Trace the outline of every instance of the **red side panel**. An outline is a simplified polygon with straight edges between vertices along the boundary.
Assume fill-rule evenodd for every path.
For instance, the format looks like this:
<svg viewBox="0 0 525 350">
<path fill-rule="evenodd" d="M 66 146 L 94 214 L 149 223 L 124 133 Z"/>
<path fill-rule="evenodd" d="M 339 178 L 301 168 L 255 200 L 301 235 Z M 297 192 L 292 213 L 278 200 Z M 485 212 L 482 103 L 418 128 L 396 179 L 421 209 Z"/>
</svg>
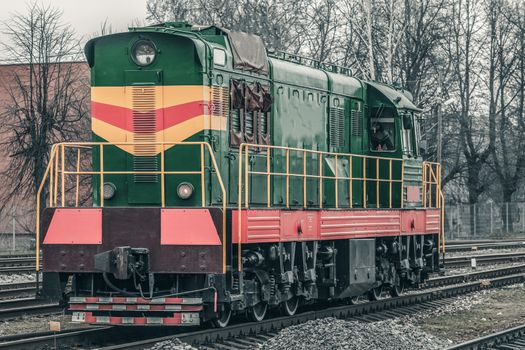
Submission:
<svg viewBox="0 0 525 350">
<path fill-rule="evenodd" d="M 440 228 L 440 222 L 441 224 L 440 217 L 440 210 L 426 210 L 426 231 L 429 232 L 438 232 Z"/>
<path fill-rule="evenodd" d="M 383 209 L 331 210 L 287 210 L 253 209 L 251 210 L 241 210 L 240 221 L 240 237 L 242 243 L 257 243 L 295 241 L 343 239 L 389 236 L 396 236 L 404 234 L 436 234 L 439 230 L 440 210 L 430 209 Z M 232 210 L 232 241 L 237 244 L 239 235 L 239 214 L 238 210 Z"/>
<path fill-rule="evenodd" d="M 208 209 L 161 209 L 161 245 L 221 245 L 221 243 L 217 229 Z"/>
<path fill-rule="evenodd" d="M 281 227 L 282 239 L 287 241 L 302 240 L 317 240 L 319 228 L 318 217 L 318 213 L 310 211 L 281 211 Z"/>
<path fill-rule="evenodd" d="M 281 224 L 280 210 L 241 210 L 241 242 L 245 243 L 268 242 L 276 242 L 280 240 Z M 235 244 L 238 240 L 238 211 L 232 211 L 232 239 Z"/>
<path fill-rule="evenodd" d="M 400 231 L 400 210 L 363 210 L 351 211 L 345 210 L 341 211 L 331 210 L 320 211 L 320 233 L 321 239 L 357 238 L 379 236 L 390 236 L 399 235 Z"/>
<path fill-rule="evenodd" d="M 51 220 L 49 227 L 45 235 L 43 243 L 46 244 L 102 244 L 102 210 L 93 208 L 85 209 L 56 209 Z"/>
<path fill-rule="evenodd" d="M 420 210 L 406 210 L 401 212 L 402 228 L 401 226 L 402 234 L 407 234 L 422 233 L 426 231 L 426 211 Z"/>
</svg>

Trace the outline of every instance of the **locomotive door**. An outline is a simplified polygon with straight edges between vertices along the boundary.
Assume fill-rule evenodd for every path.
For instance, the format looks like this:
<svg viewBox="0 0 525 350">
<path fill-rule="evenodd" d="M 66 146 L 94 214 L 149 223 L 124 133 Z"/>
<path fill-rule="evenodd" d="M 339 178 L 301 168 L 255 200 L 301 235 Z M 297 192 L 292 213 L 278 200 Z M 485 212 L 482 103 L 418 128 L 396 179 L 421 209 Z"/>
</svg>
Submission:
<svg viewBox="0 0 525 350">
<path fill-rule="evenodd" d="M 126 121 L 126 128 L 129 132 L 126 141 L 135 143 L 127 154 L 127 170 L 132 171 L 160 171 L 160 158 L 159 154 L 161 147 L 153 143 L 163 141 L 163 133 L 158 131 L 163 129 L 163 109 L 162 70 L 140 71 L 125 71 L 127 105 L 130 107 Z M 128 202 L 132 204 L 157 205 L 161 204 L 161 197 L 160 176 L 155 174 L 127 174 Z"/>
<path fill-rule="evenodd" d="M 363 154 L 363 129 L 365 124 L 364 119 L 364 109 L 363 102 L 361 101 L 350 99 L 345 99 L 345 113 L 348 113 L 350 117 L 349 130 L 350 139 L 349 146 L 349 152 L 352 154 Z M 352 206 L 359 207 L 363 207 L 363 184 L 359 181 L 353 181 L 352 190 Z M 352 164 L 352 178 L 363 178 L 363 163 L 361 158 L 357 157 L 353 157 Z"/>
</svg>

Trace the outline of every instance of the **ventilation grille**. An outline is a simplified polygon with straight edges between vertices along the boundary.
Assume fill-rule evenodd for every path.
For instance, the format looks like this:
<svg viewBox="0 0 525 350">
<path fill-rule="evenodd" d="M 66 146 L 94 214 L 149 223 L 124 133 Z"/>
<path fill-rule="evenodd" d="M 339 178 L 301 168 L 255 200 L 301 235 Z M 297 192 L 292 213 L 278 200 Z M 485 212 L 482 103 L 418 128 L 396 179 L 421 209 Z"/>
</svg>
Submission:
<svg viewBox="0 0 525 350">
<path fill-rule="evenodd" d="M 246 112 L 245 117 L 245 130 L 246 134 L 251 136 L 252 135 L 254 134 L 254 112 Z"/>
<path fill-rule="evenodd" d="M 351 110 L 351 135 L 354 136 L 362 136 L 362 112 L 359 110 Z"/>
<path fill-rule="evenodd" d="M 229 110 L 229 92 L 227 87 L 212 86 L 211 90 L 212 110 L 212 115 L 216 116 L 227 117 Z"/>
<path fill-rule="evenodd" d="M 158 141 L 156 131 L 157 127 L 157 123 L 155 107 L 156 97 L 156 90 L 154 86 L 137 86 L 132 88 L 132 105 L 133 109 L 132 113 L 133 127 L 133 142 L 140 143 L 133 146 L 134 150 L 133 165 L 134 171 L 158 171 L 158 163 L 156 153 L 157 145 L 154 143 Z M 158 182 L 158 175 L 152 174 L 134 174 L 134 181 L 137 183 L 147 183 Z"/>
<path fill-rule="evenodd" d="M 332 147 L 343 147 L 344 145 L 345 126 L 344 123 L 344 109 L 342 108 L 331 107 L 329 114 L 329 145 Z"/>
</svg>

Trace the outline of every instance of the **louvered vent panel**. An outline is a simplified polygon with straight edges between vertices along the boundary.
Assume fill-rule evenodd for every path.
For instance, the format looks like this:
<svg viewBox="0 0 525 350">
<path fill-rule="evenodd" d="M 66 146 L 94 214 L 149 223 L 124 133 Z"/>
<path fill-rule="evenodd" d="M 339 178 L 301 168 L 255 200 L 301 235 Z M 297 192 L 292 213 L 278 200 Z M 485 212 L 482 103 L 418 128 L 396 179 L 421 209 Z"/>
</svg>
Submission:
<svg viewBox="0 0 525 350">
<path fill-rule="evenodd" d="M 344 123 L 344 109 L 342 108 L 331 107 L 329 114 L 329 142 L 330 146 L 335 147 L 343 147 L 344 145 L 345 126 Z"/>
<path fill-rule="evenodd" d="M 134 145 L 134 152 L 133 163 L 134 171 L 158 171 L 158 163 L 156 155 L 157 139 L 156 132 L 157 124 L 155 108 L 156 96 L 156 90 L 154 86 L 149 87 L 143 86 L 132 87 L 132 102 L 133 110 L 132 114 L 133 126 L 133 142 L 141 144 Z M 158 175 L 152 174 L 134 174 L 134 181 L 137 183 L 149 183 L 158 181 Z"/>
<path fill-rule="evenodd" d="M 253 135 L 254 131 L 254 112 L 246 112 L 245 117 L 245 130 L 247 135 Z"/>
<path fill-rule="evenodd" d="M 362 136 L 362 112 L 359 110 L 351 110 L 351 135 L 354 136 Z"/>
<path fill-rule="evenodd" d="M 229 105 L 229 92 L 227 87 L 212 86 L 211 92 L 212 96 L 212 115 L 224 117 L 228 117 Z"/>
<path fill-rule="evenodd" d="M 241 132 L 240 115 L 240 113 L 238 109 L 233 109 L 235 110 L 232 110 L 230 115 L 231 121 L 231 128 L 236 132 Z"/>
</svg>

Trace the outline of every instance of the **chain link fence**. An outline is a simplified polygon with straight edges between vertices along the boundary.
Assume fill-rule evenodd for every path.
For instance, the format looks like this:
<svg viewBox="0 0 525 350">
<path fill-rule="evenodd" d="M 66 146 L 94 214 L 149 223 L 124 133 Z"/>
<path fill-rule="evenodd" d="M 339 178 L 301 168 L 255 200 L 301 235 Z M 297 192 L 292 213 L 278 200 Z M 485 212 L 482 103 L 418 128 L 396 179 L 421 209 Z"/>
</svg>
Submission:
<svg viewBox="0 0 525 350">
<path fill-rule="evenodd" d="M 525 235 L 525 202 L 518 202 L 496 203 L 491 202 L 482 204 L 469 204 L 445 205 L 445 234 L 447 239 L 456 239 L 511 238 Z"/>
</svg>

